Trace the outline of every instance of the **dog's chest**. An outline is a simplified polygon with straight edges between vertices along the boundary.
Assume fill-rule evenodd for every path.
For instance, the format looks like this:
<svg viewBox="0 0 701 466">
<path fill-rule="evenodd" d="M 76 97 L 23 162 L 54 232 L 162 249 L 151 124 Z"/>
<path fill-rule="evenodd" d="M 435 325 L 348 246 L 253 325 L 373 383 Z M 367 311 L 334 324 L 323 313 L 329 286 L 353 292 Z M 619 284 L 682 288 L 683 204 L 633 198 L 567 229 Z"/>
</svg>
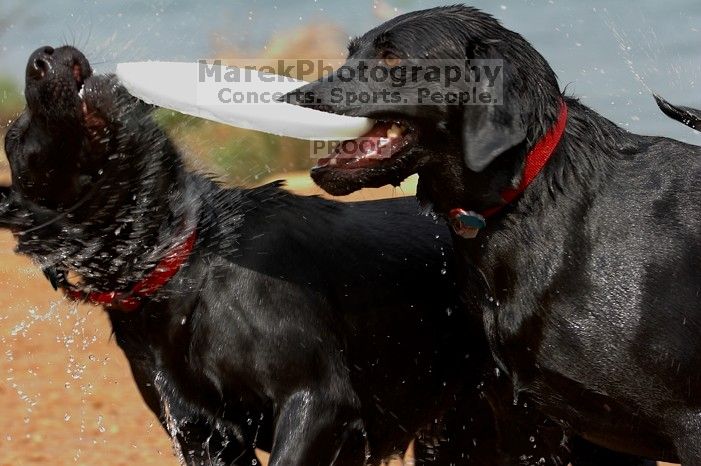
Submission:
<svg viewBox="0 0 701 466">
<path fill-rule="evenodd" d="M 567 263 L 566 254 L 559 253 L 562 249 L 556 240 L 548 244 L 536 241 L 528 241 L 511 233 L 500 231 L 489 236 L 487 240 L 472 246 L 470 253 L 479 270 L 482 282 L 475 307 L 480 310 L 491 349 L 502 367 L 514 380 L 517 390 L 526 390 L 547 372 L 554 370 L 555 375 L 568 378 L 572 373 L 558 374 L 558 368 L 569 367 L 579 360 L 578 350 L 586 352 L 592 349 L 586 347 L 585 323 L 586 315 L 574 315 L 572 320 L 568 322 L 564 318 L 575 304 L 566 283 L 578 272 Z M 567 346 L 573 351 L 563 355 L 559 349 Z"/>
<path fill-rule="evenodd" d="M 538 263 L 532 260 L 510 242 L 497 237 L 495 241 L 472 244 L 468 251 L 477 269 L 477 280 L 481 282 L 476 288 L 473 283 L 466 283 L 463 289 L 476 290 L 471 293 L 474 300 L 471 304 L 480 310 L 486 326 L 490 343 L 502 349 L 515 345 L 523 345 L 516 351 L 521 354 L 527 345 L 529 351 L 538 349 L 541 340 L 540 329 L 542 322 L 541 313 L 543 302 L 536 305 L 540 291 L 535 281 L 543 274 Z"/>
<path fill-rule="evenodd" d="M 507 242 L 496 243 L 480 248 L 481 254 L 473 256 L 481 271 L 485 292 L 479 303 L 490 344 L 497 361 L 513 380 L 515 396 L 535 403 L 547 414 L 580 432 L 605 432 L 609 438 L 591 438 L 603 444 L 614 439 L 621 444 L 629 443 L 632 433 L 627 426 L 636 425 L 638 430 L 635 435 L 646 438 L 649 444 L 664 445 L 663 441 L 655 437 L 653 427 L 647 428 L 639 413 L 630 410 L 623 394 L 612 389 L 624 385 L 626 380 L 644 380 L 639 367 L 621 360 L 631 342 L 622 334 L 616 339 L 601 326 L 610 328 L 614 313 L 602 309 L 584 295 L 588 278 L 580 262 L 573 260 L 563 242 L 558 254 L 520 240 L 518 249 Z M 619 325 L 636 327 L 623 319 Z"/>
</svg>

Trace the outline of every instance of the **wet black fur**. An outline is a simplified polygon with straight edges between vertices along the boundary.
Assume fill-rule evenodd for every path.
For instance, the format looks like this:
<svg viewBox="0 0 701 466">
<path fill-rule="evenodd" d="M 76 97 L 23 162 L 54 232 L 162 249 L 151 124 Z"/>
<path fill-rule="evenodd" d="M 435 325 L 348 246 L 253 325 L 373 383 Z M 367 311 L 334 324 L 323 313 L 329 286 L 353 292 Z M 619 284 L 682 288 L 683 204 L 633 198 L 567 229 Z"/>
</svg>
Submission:
<svg viewBox="0 0 701 466">
<path fill-rule="evenodd" d="M 573 98 L 562 94 L 552 69 L 524 38 L 504 28 L 494 18 L 469 7 L 453 6 L 414 12 L 395 18 L 354 41 L 348 57 L 376 59 L 389 51 L 403 60 L 452 57 L 502 58 L 505 62 L 504 105 L 494 108 L 486 106 L 411 106 L 335 105 L 327 100 L 330 88 L 340 84 L 321 81 L 302 88 L 317 101 L 300 103 L 343 114 L 408 121 L 419 130 L 419 143 L 392 162 L 367 169 L 345 170 L 329 166 L 314 170 L 311 176 L 329 192 L 343 194 L 365 186 L 396 184 L 411 173 L 419 173 L 419 198 L 441 215 L 456 207 L 480 211 L 500 204 L 499 192 L 519 183 L 525 155 L 556 121 L 561 99 L 570 108 L 566 131 L 548 164 L 523 195 L 493 218 L 475 240 L 455 238 L 456 249 L 466 268 L 475 265 L 483 275 L 482 288 L 464 280 L 462 288 L 468 310 L 479 309 L 497 363 L 510 376 L 517 399 L 534 403 L 567 430 L 614 450 L 691 465 L 701 465 L 701 211 L 701 148 L 673 140 L 629 133 Z M 480 138 L 513 141 L 517 141 L 494 156 L 480 151 Z M 347 91 L 387 85 L 345 83 Z"/>
</svg>

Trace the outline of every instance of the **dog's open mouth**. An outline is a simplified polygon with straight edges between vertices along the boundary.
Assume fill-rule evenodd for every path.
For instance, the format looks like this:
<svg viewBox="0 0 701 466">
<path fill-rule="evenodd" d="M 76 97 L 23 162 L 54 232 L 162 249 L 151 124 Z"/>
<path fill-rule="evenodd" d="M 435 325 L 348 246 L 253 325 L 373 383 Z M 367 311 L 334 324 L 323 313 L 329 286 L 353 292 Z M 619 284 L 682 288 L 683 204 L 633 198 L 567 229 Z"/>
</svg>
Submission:
<svg viewBox="0 0 701 466">
<path fill-rule="evenodd" d="M 82 66 L 78 63 L 74 63 L 71 69 L 72 75 L 74 80 L 80 97 L 82 98 L 83 89 L 84 89 L 85 80 L 83 77 L 83 71 Z"/>
<path fill-rule="evenodd" d="M 315 168 L 353 169 L 372 168 L 390 163 L 395 160 L 408 150 L 417 140 L 417 129 L 406 122 L 394 120 L 380 120 L 364 135 L 356 139 L 348 140 L 338 143 L 327 157 L 319 159 Z"/>
<path fill-rule="evenodd" d="M 96 79 L 92 76 L 85 79 L 80 79 L 80 72 L 74 71 L 74 76 L 76 81 L 77 93 L 80 103 L 80 113 L 82 117 L 83 124 L 90 138 L 94 143 L 104 137 L 104 131 L 107 125 L 104 116 L 98 111 L 96 102 L 97 98 L 96 93 L 98 92 L 94 87 Z"/>
<path fill-rule="evenodd" d="M 106 121 L 95 109 L 91 107 L 88 99 L 86 99 L 84 86 L 79 93 L 79 96 L 81 100 L 81 108 L 84 124 L 89 136 L 93 139 L 98 139 L 102 137 L 102 133 L 106 126 Z"/>
</svg>

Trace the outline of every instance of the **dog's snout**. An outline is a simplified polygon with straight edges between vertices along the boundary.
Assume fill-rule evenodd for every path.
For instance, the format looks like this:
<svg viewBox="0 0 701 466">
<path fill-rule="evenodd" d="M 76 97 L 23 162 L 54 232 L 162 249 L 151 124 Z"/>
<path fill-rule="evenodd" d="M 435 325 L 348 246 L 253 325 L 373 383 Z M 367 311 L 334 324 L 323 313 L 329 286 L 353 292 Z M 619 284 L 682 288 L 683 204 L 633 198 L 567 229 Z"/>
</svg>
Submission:
<svg viewBox="0 0 701 466">
<path fill-rule="evenodd" d="M 33 63 L 33 68 L 35 71 L 43 74 L 50 69 L 51 65 L 50 65 L 49 61 L 43 58 L 36 58 Z"/>
<path fill-rule="evenodd" d="M 65 46 L 54 49 L 52 46 L 43 46 L 34 51 L 30 56 L 27 64 L 26 75 L 28 81 L 40 81 L 44 79 L 49 75 L 65 76 L 69 73 L 77 83 L 81 83 L 92 74 L 92 70 L 87 59 L 80 51 L 71 46 Z"/>
<path fill-rule="evenodd" d="M 305 87 L 302 87 L 287 93 L 279 98 L 278 101 L 294 105 L 304 106 L 308 106 L 314 99 L 314 93 L 311 91 L 305 91 Z"/>
<path fill-rule="evenodd" d="M 329 113 L 333 113 L 333 107 L 329 105 L 325 104 L 313 104 L 311 105 L 307 105 L 306 107 L 314 109 L 318 111 Z"/>
<path fill-rule="evenodd" d="M 324 112 L 333 112 L 332 106 L 327 104 L 314 90 L 308 90 L 304 87 L 303 87 L 282 96 L 279 101 L 294 105 L 305 107 Z"/>
<path fill-rule="evenodd" d="M 36 50 L 30 57 L 27 68 L 27 77 L 36 80 L 42 79 L 51 69 L 53 65 L 52 56 L 55 50 L 49 46 L 44 46 Z"/>
</svg>

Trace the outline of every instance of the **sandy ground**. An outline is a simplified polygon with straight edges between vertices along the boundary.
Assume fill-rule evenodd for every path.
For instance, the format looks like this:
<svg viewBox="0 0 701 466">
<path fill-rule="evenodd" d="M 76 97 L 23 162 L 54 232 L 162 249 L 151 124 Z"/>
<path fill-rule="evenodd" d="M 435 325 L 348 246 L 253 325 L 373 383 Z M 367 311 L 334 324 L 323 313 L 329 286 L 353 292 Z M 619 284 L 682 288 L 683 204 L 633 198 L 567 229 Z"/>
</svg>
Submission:
<svg viewBox="0 0 701 466">
<path fill-rule="evenodd" d="M 68 465 L 176 465 L 168 439 L 155 418 L 144 405 L 131 378 L 127 362 L 110 337 L 110 329 L 105 315 L 97 308 L 89 306 L 76 306 L 64 300 L 61 294 L 53 291 L 37 268 L 28 260 L 13 254 L 14 240 L 5 231 L 0 233 L 0 466 L 41 464 Z M 362 191 L 349 198 L 354 200 L 407 195 L 414 193 L 415 180 L 410 180 L 401 187 Z M 319 193 L 311 184 L 306 174 L 288 177 L 290 189 L 304 194 Z M 0 183 L 7 184 L 7 173 L 0 160 Z M 263 464 L 267 455 L 262 453 Z"/>
</svg>

